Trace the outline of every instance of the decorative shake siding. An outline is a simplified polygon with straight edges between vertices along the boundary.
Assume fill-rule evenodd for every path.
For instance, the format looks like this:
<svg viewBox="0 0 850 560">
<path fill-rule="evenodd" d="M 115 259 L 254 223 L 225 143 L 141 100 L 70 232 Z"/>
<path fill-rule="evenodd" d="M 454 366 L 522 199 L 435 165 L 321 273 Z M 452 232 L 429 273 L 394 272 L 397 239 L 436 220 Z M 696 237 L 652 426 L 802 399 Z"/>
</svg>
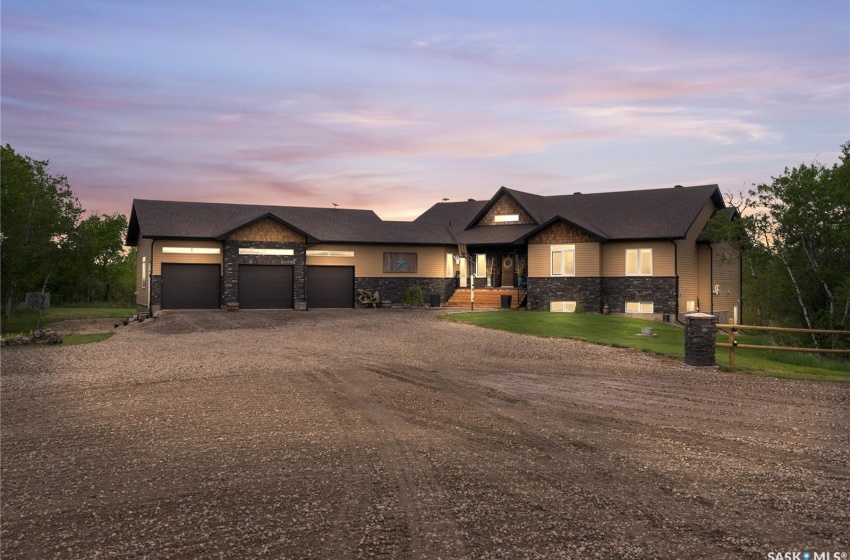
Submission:
<svg viewBox="0 0 850 560">
<path fill-rule="evenodd" d="M 153 270 L 153 274 L 157 276 L 161 276 L 161 264 L 166 263 L 199 264 L 217 264 L 221 265 L 223 262 L 223 243 L 219 241 L 201 240 L 169 240 L 157 239 L 154 245 L 153 259 L 154 263 Z M 162 253 L 163 247 L 182 247 L 189 248 L 193 247 L 206 248 L 220 248 L 220 254 L 198 254 Z"/>
<path fill-rule="evenodd" d="M 528 242 L 530 244 L 563 244 L 593 242 L 596 239 L 588 233 L 575 227 L 563 222 L 557 222 L 549 227 L 531 237 Z"/>
<path fill-rule="evenodd" d="M 379 277 L 396 278 L 401 277 L 424 278 L 446 278 L 446 255 L 451 253 L 451 249 L 442 247 L 420 246 L 333 244 L 319 244 L 307 248 L 308 251 L 320 250 L 325 251 L 354 251 L 354 257 L 339 257 L 307 256 L 306 265 L 311 266 L 355 266 L 355 277 L 361 278 L 368 277 Z M 417 273 L 385 273 L 383 269 L 384 252 L 399 253 L 417 253 Z"/>
<path fill-rule="evenodd" d="M 699 292 L 699 279 L 700 271 L 698 253 L 696 241 L 716 209 L 710 199 L 705 204 L 683 240 L 676 240 L 677 250 L 677 262 L 679 281 L 679 314 L 687 313 L 687 301 L 699 299 L 700 310 L 709 310 L 711 305 L 710 301 L 703 301 Z"/>
<path fill-rule="evenodd" d="M 231 234 L 228 239 L 231 241 L 253 241 L 270 242 L 293 243 L 304 242 L 305 240 L 303 236 L 293 231 L 282 224 L 272 219 L 268 218 L 245 227 Z"/>
<path fill-rule="evenodd" d="M 143 273 L 142 261 L 145 256 L 148 262 L 151 262 L 152 252 L 152 240 L 143 238 L 138 240 L 136 260 L 136 302 L 137 306 L 141 306 L 147 309 L 148 301 L 148 294 L 149 286 L 143 287 L 144 282 L 142 277 Z"/>
<path fill-rule="evenodd" d="M 600 277 L 600 242 L 588 242 L 586 243 L 575 243 L 576 277 Z M 528 244 L 528 274 L 530 278 L 551 278 L 551 244 Z"/>
<path fill-rule="evenodd" d="M 675 276 L 675 256 L 674 245 L 669 241 L 656 240 L 650 241 L 607 242 L 601 245 L 601 271 L 603 277 L 625 277 L 625 267 L 626 249 L 653 249 L 653 277 L 664 277 Z"/>
<path fill-rule="evenodd" d="M 477 225 L 506 225 L 529 224 L 534 224 L 535 222 L 522 208 L 513 197 L 507 194 L 503 194 L 500 198 L 480 221 Z M 519 221 L 507 222 L 496 222 L 495 216 L 500 215 L 511 215 L 516 213 L 519 217 Z"/>
</svg>

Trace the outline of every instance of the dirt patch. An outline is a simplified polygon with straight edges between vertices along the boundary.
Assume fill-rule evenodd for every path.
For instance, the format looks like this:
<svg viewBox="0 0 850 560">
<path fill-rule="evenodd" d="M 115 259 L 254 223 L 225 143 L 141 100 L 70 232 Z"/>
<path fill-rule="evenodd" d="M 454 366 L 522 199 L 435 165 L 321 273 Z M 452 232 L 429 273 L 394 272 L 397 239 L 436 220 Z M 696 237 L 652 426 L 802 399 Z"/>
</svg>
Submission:
<svg viewBox="0 0 850 560">
<path fill-rule="evenodd" d="M 116 318 L 99 318 L 94 319 L 68 320 L 50 324 L 47 327 L 62 335 L 71 334 L 88 334 L 114 331 L 114 325 L 124 320 Z"/>
<path fill-rule="evenodd" d="M 4 558 L 125 556 L 130 557 L 373 558 L 765 557 L 770 550 L 849 550 L 847 497 L 850 492 L 850 391 L 846 384 L 799 382 L 695 369 L 670 359 L 565 340 L 538 339 L 437 320 L 435 313 L 404 310 L 170 313 L 157 320 L 122 328 L 108 341 L 83 346 L 16 350 L 2 353 L 2 553 Z"/>
</svg>

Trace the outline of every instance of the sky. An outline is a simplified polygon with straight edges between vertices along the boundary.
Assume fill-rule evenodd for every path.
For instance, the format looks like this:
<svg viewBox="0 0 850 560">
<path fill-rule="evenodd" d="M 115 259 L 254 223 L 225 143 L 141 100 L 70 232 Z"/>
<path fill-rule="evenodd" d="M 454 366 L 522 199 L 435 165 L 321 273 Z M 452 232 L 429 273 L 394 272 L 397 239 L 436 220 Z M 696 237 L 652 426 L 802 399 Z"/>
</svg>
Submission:
<svg viewBox="0 0 850 560">
<path fill-rule="evenodd" d="M 502 186 L 543 195 L 616 191 L 715 183 L 734 194 L 804 162 L 836 163 L 841 145 L 850 139 L 850 4 L 846 0 L 588 1 L 359 1 L 3 0 L 0 138 L 20 153 L 49 162 L 51 173 L 64 175 L 88 212 L 129 214 L 133 198 L 373 209 L 384 219 L 411 219 L 441 200 L 488 199 Z"/>
</svg>

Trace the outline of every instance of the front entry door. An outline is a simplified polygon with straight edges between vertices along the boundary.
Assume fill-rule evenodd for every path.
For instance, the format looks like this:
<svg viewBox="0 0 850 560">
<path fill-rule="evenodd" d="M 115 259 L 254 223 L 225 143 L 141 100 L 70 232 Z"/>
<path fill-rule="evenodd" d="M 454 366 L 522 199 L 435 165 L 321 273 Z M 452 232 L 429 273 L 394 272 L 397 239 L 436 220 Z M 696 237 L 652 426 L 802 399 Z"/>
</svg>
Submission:
<svg viewBox="0 0 850 560">
<path fill-rule="evenodd" d="M 502 281 L 501 283 L 502 287 L 514 287 L 515 271 L 516 258 L 515 255 L 502 255 Z"/>
</svg>

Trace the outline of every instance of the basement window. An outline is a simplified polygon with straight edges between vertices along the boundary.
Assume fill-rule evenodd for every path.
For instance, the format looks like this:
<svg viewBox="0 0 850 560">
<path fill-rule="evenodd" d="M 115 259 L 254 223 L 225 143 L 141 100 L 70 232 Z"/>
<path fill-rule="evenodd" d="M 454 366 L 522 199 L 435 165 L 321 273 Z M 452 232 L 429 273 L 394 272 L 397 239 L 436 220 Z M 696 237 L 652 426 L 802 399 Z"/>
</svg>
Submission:
<svg viewBox="0 0 850 560">
<path fill-rule="evenodd" d="M 576 301 L 551 301 L 550 304 L 550 312 L 559 312 L 574 313 L 576 309 Z"/>
<path fill-rule="evenodd" d="M 519 222 L 519 214 L 504 214 L 502 215 L 496 215 L 494 218 L 494 222 L 500 223 L 511 222 Z"/>
<path fill-rule="evenodd" d="M 654 306 L 653 302 L 625 302 L 625 313 L 654 313 Z"/>
<path fill-rule="evenodd" d="M 239 248 L 239 255 L 252 255 L 275 256 L 290 256 L 294 255 L 294 249 L 282 249 L 260 248 Z"/>
<path fill-rule="evenodd" d="M 335 257 L 354 258 L 354 251 L 323 250 L 307 250 L 306 253 L 307 256 L 318 257 Z"/>
<path fill-rule="evenodd" d="M 220 254 L 221 250 L 220 248 L 196 247 L 166 247 L 161 248 L 163 253 L 178 254 Z"/>
</svg>

